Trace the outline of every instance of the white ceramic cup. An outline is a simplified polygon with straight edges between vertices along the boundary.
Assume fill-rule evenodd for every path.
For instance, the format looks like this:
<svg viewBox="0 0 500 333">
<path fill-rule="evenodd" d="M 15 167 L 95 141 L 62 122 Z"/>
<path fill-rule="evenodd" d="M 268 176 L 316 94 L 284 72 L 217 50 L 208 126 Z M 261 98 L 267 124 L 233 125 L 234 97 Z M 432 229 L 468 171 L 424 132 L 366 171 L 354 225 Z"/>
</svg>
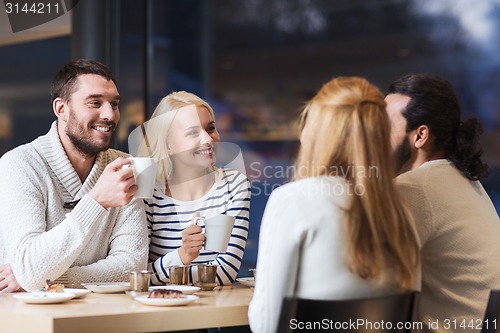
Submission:
<svg viewBox="0 0 500 333">
<path fill-rule="evenodd" d="M 227 249 L 231 234 L 235 221 L 235 217 L 227 215 L 218 215 L 208 218 L 204 218 L 200 217 L 195 219 L 195 223 L 199 225 L 199 221 L 203 221 L 205 225 L 205 243 L 204 248 L 208 251 L 212 251 L 220 253 L 225 253 Z"/>
<path fill-rule="evenodd" d="M 132 161 L 131 166 L 135 169 L 136 183 L 138 190 L 134 196 L 134 198 L 150 198 L 153 196 L 153 192 L 155 184 L 157 165 L 153 158 L 145 157 L 131 157 L 127 159 Z M 123 166 L 128 168 L 128 165 Z"/>
</svg>

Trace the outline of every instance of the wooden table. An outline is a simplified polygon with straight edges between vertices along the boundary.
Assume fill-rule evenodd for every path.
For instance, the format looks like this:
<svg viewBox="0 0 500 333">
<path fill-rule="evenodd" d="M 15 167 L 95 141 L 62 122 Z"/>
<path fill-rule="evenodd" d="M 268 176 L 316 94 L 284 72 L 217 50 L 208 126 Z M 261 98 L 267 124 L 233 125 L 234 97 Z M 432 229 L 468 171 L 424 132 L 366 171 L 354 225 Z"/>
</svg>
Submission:
<svg viewBox="0 0 500 333">
<path fill-rule="evenodd" d="M 195 302 L 184 306 L 168 307 L 159 307 L 144 305 L 134 300 L 128 294 L 98 294 L 92 293 L 80 299 L 75 299 L 59 304 L 27 304 L 12 297 L 12 294 L 0 294 L 0 332 L 5 333 L 31 332 L 36 333 L 55 333 L 66 332 L 70 333 L 127 332 L 151 332 L 248 325 L 247 311 L 254 290 L 236 283 L 232 286 L 218 287 L 211 291 L 206 291 L 195 293 L 200 298 Z"/>
</svg>

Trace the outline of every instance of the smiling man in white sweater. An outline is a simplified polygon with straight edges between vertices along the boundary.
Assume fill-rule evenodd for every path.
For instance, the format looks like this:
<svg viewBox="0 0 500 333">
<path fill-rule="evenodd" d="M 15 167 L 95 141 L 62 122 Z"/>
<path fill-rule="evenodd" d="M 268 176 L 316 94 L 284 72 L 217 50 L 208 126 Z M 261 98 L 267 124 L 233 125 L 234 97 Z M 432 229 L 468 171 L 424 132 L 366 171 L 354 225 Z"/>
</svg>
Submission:
<svg viewBox="0 0 500 333">
<path fill-rule="evenodd" d="M 132 200 L 137 189 L 132 168 L 121 168 L 130 162 L 126 154 L 109 148 L 112 136 L 120 117 L 118 106 L 120 99 L 113 75 L 108 68 L 98 62 L 87 60 L 76 60 L 64 66 L 56 75 L 52 83 L 51 92 L 52 107 L 57 118 L 46 135 L 40 137 L 5 154 L 0 160 L 0 239 L 3 249 L 0 256 L 0 292 L 11 292 L 21 290 L 34 290 L 44 286 L 46 279 L 55 280 L 61 283 L 75 283 L 105 281 L 126 281 L 128 271 L 146 268 L 148 248 L 147 228 L 142 204 Z"/>
</svg>

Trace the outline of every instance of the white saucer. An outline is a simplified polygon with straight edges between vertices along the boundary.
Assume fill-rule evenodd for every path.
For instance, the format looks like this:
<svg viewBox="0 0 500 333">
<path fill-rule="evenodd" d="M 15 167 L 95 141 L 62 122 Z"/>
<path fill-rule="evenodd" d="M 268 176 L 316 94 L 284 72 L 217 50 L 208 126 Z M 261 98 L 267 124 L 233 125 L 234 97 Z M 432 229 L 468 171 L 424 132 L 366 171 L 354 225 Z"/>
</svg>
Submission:
<svg viewBox="0 0 500 333">
<path fill-rule="evenodd" d="M 65 287 L 64 292 L 71 293 L 77 295 L 73 298 L 81 298 L 91 293 L 91 290 L 85 289 L 80 289 L 66 288 Z"/>
<path fill-rule="evenodd" d="M 167 285 L 165 286 L 152 286 L 148 288 L 151 290 L 165 289 L 170 290 L 176 290 L 180 291 L 185 295 L 191 295 L 199 291 L 200 291 L 200 287 L 195 286 L 181 285 Z"/>
<path fill-rule="evenodd" d="M 246 277 L 242 278 L 236 278 L 236 282 L 237 281 L 245 286 L 250 287 L 254 287 L 255 283 L 255 281 L 254 277 Z"/>
<path fill-rule="evenodd" d="M 22 301 L 26 303 L 33 304 L 48 304 L 61 303 L 70 299 L 75 298 L 76 294 L 64 292 L 63 293 L 53 292 L 35 292 L 33 293 L 19 293 L 13 294 L 13 297 Z"/>
<path fill-rule="evenodd" d="M 200 297 L 193 295 L 186 295 L 181 298 L 175 298 L 171 299 L 165 298 L 148 298 L 148 295 L 141 295 L 143 296 L 138 296 L 134 299 L 141 303 L 146 305 L 157 306 L 179 306 L 188 304 L 195 301 Z"/>
<path fill-rule="evenodd" d="M 128 282 L 98 282 L 94 283 L 81 283 L 83 284 L 81 285 L 95 293 L 118 293 L 130 290 L 130 283 Z"/>
</svg>

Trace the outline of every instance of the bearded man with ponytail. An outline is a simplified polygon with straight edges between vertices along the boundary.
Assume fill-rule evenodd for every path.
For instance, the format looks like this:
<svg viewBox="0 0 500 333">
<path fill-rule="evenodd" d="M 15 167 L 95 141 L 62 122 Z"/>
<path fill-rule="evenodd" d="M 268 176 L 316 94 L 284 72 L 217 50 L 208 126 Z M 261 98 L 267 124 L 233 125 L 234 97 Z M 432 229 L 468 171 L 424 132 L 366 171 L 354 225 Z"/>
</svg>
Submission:
<svg viewBox="0 0 500 333">
<path fill-rule="evenodd" d="M 428 332 L 479 332 L 486 307 L 490 289 L 500 289 L 500 220 L 491 200 L 479 181 L 488 176 L 488 167 L 481 159 L 482 150 L 479 140 L 481 125 L 477 119 L 461 120 L 461 111 L 459 99 L 451 84 L 442 78 L 428 74 L 410 74 L 391 83 L 386 99 L 387 111 L 391 120 L 391 141 L 399 172 L 396 183 L 400 191 L 407 199 L 414 217 L 421 243 L 422 275 L 422 291 L 419 310 L 420 319 Z"/>
</svg>

